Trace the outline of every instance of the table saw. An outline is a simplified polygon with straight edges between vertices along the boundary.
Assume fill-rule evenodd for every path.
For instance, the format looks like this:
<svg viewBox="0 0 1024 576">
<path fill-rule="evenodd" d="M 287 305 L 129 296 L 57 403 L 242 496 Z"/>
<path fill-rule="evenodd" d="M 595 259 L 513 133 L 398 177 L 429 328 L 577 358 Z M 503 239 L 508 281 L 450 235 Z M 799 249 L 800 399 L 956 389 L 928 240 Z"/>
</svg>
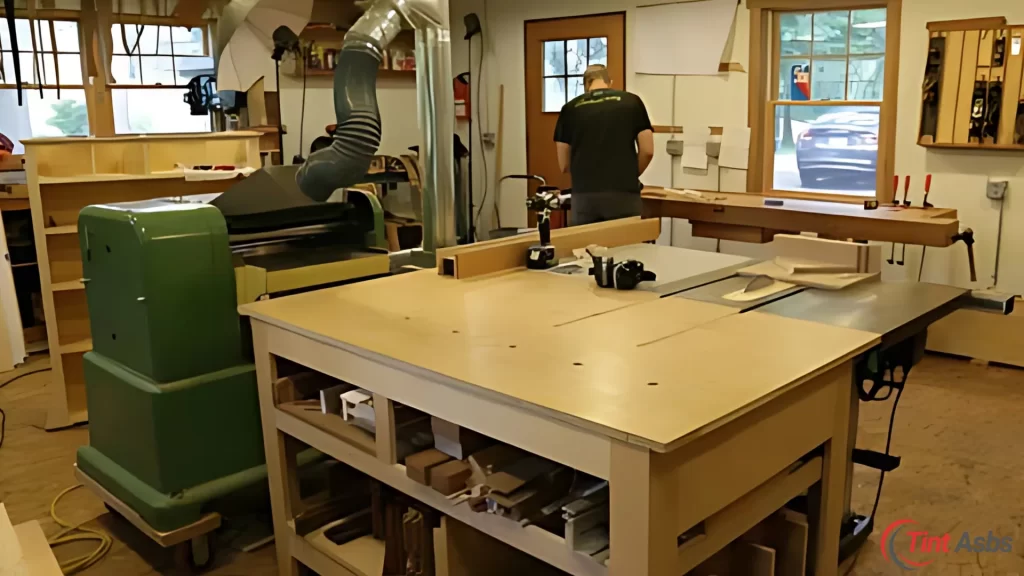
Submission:
<svg viewBox="0 0 1024 576">
<path fill-rule="evenodd" d="M 841 549 L 850 550 L 870 532 L 871 520 L 850 512 L 851 469 L 856 460 L 891 468 L 892 458 L 854 451 L 859 397 L 878 397 L 886 387 L 903 385 L 887 369 L 898 366 L 904 375 L 921 357 L 927 325 L 958 307 L 975 305 L 969 290 L 934 285 L 867 283 L 837 292 L 797 288 L 741 305 L 721 298 L 745 282 L 736 272 L 752 262 L 740 257 L 649 245 L 614 248 L 613 256 L 642 260 L 658 279 L 630 292 L 598 288 L 585 273 L 512 269 L 463 281 L 429 270 L 243 306 L 241 312 L 251 317 L 275 518 L 280 568 L 287 575 L 293 559 L 316 566 L 335 553 L 310 548 L 289 522 L 302 506 L 286 497 L 292 489 L 289 457 L 279 458 L 285 437 L 295 438 L 436 509 L 570 574 L 626 576 L 651 575 L 678 576 L 701 564 L 786 504 L 801 500 L 809 518 L 808 573 L 835 575 Z M 387 455 L 391 431 L 378 429 L 376 457 L 351 450 L 343 439 L 298 419 L 274 390 L 279 359 L 331 376 L 372 392 L 380 414 L 401 403 L 610 483 L 610 547 L 606 562 L 567 549 L 560 537 L 474 512 L 409 484 Z"/>
</svg>

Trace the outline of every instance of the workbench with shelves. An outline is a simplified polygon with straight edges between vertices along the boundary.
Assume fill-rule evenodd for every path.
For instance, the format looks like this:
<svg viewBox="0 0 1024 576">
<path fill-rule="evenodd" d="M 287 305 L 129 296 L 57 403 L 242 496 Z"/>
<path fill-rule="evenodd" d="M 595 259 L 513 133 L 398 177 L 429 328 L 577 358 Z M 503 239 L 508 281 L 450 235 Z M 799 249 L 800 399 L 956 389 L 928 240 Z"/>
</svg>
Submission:
<svg viewBox="0 0 1024 576">
<path fill-rule="evenodd" d="M 589 279 L 515 270 L 471 280 L 457 280 L 424 271 L 242 306 L 252 325 L 280 574 L 292 576 L 300 562 L 322 574 L 356 574 L 340 549 L 325 553 L 294 529 L 306 506 L 296 492 L 294 456 L 308 445 L 427 507 L 561 573 L 591 576 L 683 575 L 713 558 L 816 484 L 820 514 L 811 520 L 808 558 L 824 576 L 836 573 L 850 429 L 852 360 L 878 343 L 878 335 L 675 298 L 660 298 L 653 292 L 594 291 Z M 560 534 L 475 510 L 409 478 L 396 453 L 392 409 L 410 407 L 567 468 L 609 482 L 609 563 L 571 550 Z M 377 430 L 372 450 L 354 445 L 341 431 L 308 421 L 288 406 L 297 399 L 281 379 L 296 366 L 361 388 L 373 396 Z M 729 361 L 733 350 L 751 351 L 753 363 Z M 773 574 L 769 571 L 737 571 L 749 575 Z"/>
<path fill-rule="evenodd" d="M 3 215 L 4 229 L 22 326 L 22 332 L 27 353 L 46 350 L 46 339 L 45 324 L 41 321 L 40 286 L 32 229 L 28 190 L 26 182 L 22 155 L 1 155 L 0 160 L 0 211 Z"/>
<path fill-rule="evenodd" d="M 206 134 L 131 136 L 104 138 L 45 138 L 24 140 L 27 184 L 48 340 L 53 370 L 50 383 L 46 428 L 55 429 L 87 421 L 87 411 L 82 356 L 93 348 L 77 223 L 80 210 L 89 205 L 148 200 L 158 198 L 222 192 L 231 186 L 236 180 L 188 181 L 180 166 L 219 165 L 260 168 L 259 133 L 226 132 Z"/>
</svg>

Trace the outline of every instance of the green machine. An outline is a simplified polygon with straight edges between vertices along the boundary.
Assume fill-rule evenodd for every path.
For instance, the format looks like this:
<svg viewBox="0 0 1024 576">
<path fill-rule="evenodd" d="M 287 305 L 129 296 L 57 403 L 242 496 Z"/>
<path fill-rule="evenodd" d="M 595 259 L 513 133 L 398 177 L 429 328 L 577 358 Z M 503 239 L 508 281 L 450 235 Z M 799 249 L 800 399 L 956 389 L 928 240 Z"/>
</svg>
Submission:
<svg viewBox="0 0 1024 576">
<path fill-rule="evenodd" d="M 83 357 L 90 422 L 90 444 L 79 449 L 77 456 L 78 474 L 100 497 L 160 543 L 190 543 L 199 527 L 215 528 L 219 523 L 217 502 L 265 482 L 264 453 L 254 365 L 251 361 L 251 341 L 237 312 L 238 303 L 389 273 L 381 210 L 374 195 L 351 192 L 344 202 L 315 203 L 288 185 L 294 182 L 294 169 L 259 171 L 223 194 L 85 207 L 79 217 L 79 234 L 94 349 Z M 172 538 L 176 531 L 186 531 L 185 540 Z"/>
</svg>

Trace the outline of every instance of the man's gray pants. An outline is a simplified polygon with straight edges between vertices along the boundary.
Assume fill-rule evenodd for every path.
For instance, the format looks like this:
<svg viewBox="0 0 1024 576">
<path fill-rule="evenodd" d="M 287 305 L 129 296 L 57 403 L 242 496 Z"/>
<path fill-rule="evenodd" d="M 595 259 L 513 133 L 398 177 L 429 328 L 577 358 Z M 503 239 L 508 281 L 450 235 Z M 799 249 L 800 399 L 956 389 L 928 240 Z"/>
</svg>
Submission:
<svg viewBox="0 0 1024 576">
<path fill-rule="evenodd" d="M 576 226 L 642 215 L 642 199 L 640 193 L 616 192 L 592 192 L 590 193 L 573 193 L 571 201 L 570 225 Z"/>
</svg>

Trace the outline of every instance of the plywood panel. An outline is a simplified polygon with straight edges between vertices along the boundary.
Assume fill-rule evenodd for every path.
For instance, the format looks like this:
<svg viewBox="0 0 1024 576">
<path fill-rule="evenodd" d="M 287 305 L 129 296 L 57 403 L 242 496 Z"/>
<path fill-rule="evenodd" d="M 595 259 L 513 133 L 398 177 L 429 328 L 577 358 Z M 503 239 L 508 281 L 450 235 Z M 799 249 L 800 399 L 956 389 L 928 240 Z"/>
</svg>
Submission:
<svg viewBox="0 0 1024 576">
<path fill-rule="evenodd" d="M 762 545 L 775 551 L 775 560 L 774 571 L 779 576 L 804 576 L 806 572 L 806 564 L 809 526 L 805 521 L 789 518 L 785 512 L 780 512 L 766 519 L 748 533 L 744 535 L 743 540 Z"/>
<path fill-rule="evenodd" d="M 96 174 L 145 174 L 145 147 L 137 142 L 119 142 L 97 143 L 94 147 L 95 160 L 94 165 Z"/>
<path fill-rule="evenodd" d="M 1004 96 L 1019 93 L 1022 88 L 1022 72 L 1024 72 L 1024 50 L 1019 50 L 1017 54 L 1013 54 L 1012 46 L 1015 38 L 1021 42 L 1023 29 L 1012 29 L 1009 34 L 1008 45 L 1006 57 L 1006 71 L 1004 83 Z M 997 139 L 997 144 L 1013 144 L 1019 100 L 1017 99 L 1004 97 L 999 129 Z"/>
<path fill-rule="evenodd" d="M 65 389 L 70 423 L 85 422 L 87 406 L 83 361 L 83 352 L 69 354 L 65 354 L 60 357 L 63 367 Z"/>
<path fill-rule="evenodd" d="M 86 205 L 92 205 L 144 200 L 165 197 L 222 192 L 234 184 L 234 180 L 197 182 L 185 182 L 179 179 L 163 180 L 77 183 L 67 184 L 49 184 L 41 187 L 43 210 L 43 219 L 46 227 L 69 225 L 77 224 L 78 214 Z"/>
<path fill-rule="evenodd" d="M 80 280 L 83 276 L 83 269 L 79 244 L 78 234 L 61 234 L 59 235 L 50 235 L 46 237 L 48 255 L 50 260 L 51 283 L 60 283 Z"/>
<path fill-rule="evenodd" d="M 720 190 L 720 171 L 718 159 L 708 157 L 708 169 L 705 170 L 683 167 L 681 161 L 674 162 L 674 188 L 681 189 L 715 191 Z"/>
<path fill-rule="evenodd" d="M 91 331 L 85 290 L 70 290 L 70 291 L 53 292 L 55 310 L 58 319 L 57 324 L 59 343 L 62 348 L 77 344 L 91 337 Z"/>
<path fill-rule="evenodd" d="M 981 31 L 969 31 L 964 34 L 963 56 L 961 62 L 960 77 L 956 111 L 954 122 L 953 137 L 953 143 L 969 143 L 971 109 L 977 68 L 977 61 L 980 44 Z"/>
<path fill-rule="evenodd" d="M 746 542 L 734 542 L 690 572 L 690 576 L 772 576 L 776 573 L 774 567 L 776 551 L 766 547 Z"/>
<path fill-rule="evenodd" d="M 999 31 L 993 30 L 982 30 L 980 36 L 979 48 L 977 62 L 978 67 L 991 67 L 992 63 L 994 44 L 995 38 Z"/>
<path fill-rule="evenodd" d="M 392 366 L 415 365 L 456 386 L 471 381 L 473 394 L 509 398 L 544 415 L 610 434 L 623 434 L 663 451 L 691 433 L 708 431 L 716 422 L 737 417 L 734 406 L 753 408 L 753 402 L 869 348 L 877 342 L 876 335 L 753 312 L 727 316 L 651 344 L 615 348 L 614 355 L 607 352 L 608 335 L 588 334 L 585 340 L 561 338 L 558 324 L 631 305 L 636 314 L 644 315 L 653 295 L 594 288 L 592 279 L 522 271 L 463 281 L 439 276 L 432 269 L 418 272 L 244 305 L 243 312 L 297 334 L 337 343 L 363 354 L 381 355 Z M 291 359 L 386 396 L 389 384 L 360 371 L 359 364 L 306 347 Z M 653 330 L 686 321 L 687 310 L 666 310 Z M 728 354 L 714 354 L 716 350 L 747 350 L 748 363 L 728 362 Z M 390 398 L 414 406 L 399 394 Z M 771 369 L 750 370 L 762 362 Z M 556 388 L 545 383 L 553 380 L 560 382 Z M 801 350 L 801 354 L 786 353 L 782 350 Z"/>
<path fill-rule="evenodd" d="M 476 576 L 484 574 L 491 576 L 516 576 L 528 574 L 538 576 L 562 576 L 563 572 L 477 530 L 450 517 L 442 517 L 440 528 L 434 530 L 434 546 L 437 576 Z"/>
<path fill-rule="evenodd" d="M 669 140 L 674 137 L 670 134 L 654 134 L 654 157 L 650 165 L 639 180 L 646 186 L 673 187 L 672 172 L 679 162 L 667 153 L 667 145 Z"/>
<path fill-rule="evenodd" d="M 936 143 L 951 143 L 953 139 L 953 133 L 957 96 L 959 89 L 961 62 L 964 44 L 964 32 L 957 31 L 947 34 L 944 56 L 943 70 L 940 89 L 939 112 L 936 139 Z"/>
<path fill-rule="evenodd" d="M 247 140 L 236 140 L 178 141 L 153 142 L 148 145 L 148 160 L 150 172 L 158 172 L 172 170 L 180 163 L 186 166 L 201 165 L 226 165 L 243 166 L 247 165 Z"/>
<path fill-rule="evenodd" d="M 86 142 L 71 144 L 67 144 L 60 146 L 53 146 L 37 147 L 36 152 L 37 172 L 39 176 L 50 177 L 66 177 L 93 173 L 93 167 L 92 146 Z"/>
</svg>

